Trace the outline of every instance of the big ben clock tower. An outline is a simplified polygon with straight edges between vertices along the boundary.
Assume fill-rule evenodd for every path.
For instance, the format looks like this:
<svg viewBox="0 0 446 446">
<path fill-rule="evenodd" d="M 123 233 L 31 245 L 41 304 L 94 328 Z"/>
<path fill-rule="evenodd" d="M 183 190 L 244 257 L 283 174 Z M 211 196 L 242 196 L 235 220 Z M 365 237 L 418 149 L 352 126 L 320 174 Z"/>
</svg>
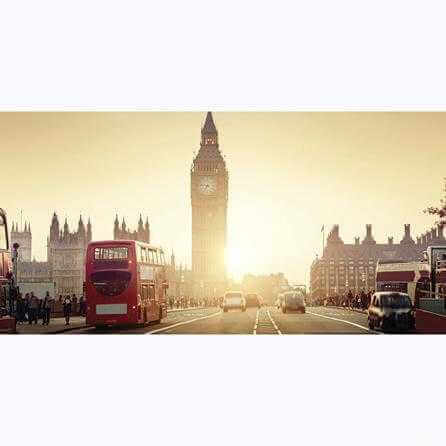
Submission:
<svg viewBox="0 0 446 446">
<path fill-rule="evenodd" d="M 192 269 L 194 277 L 196 295 L 204 297 L 218 297 L 224 292 L 226 279 L 225 262 L 226 232 L 227 224 L 228 174 L 225 162 L 219 149 L 218 134 L 211 112 L 208 111 L 204 125 L 201 130 L 201 140 L 200 149 L 193 161 L 191 172 L 192 235 Z"/>
</svg>

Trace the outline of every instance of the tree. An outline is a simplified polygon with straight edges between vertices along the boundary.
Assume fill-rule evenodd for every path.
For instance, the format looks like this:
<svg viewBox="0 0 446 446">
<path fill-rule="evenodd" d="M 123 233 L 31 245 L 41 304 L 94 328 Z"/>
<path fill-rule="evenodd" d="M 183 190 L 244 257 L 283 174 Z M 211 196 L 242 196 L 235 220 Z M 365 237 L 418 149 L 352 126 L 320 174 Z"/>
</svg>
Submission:
<svg viewBox="0 0 446 446">
<path fill-rule="evenodd" d="M 444 195 L 445 193 L 444 198 L 440 200 L 440 207 L 429 207 L 423 211 L 425 213 L 438 216 L 438 221 L 436 221 L 436 225 L 437 223 L 440 228 L 443 228 L 446 224 L 446 178 L 444 178 L 444 185 L 443 189 Z"/>
</svg>

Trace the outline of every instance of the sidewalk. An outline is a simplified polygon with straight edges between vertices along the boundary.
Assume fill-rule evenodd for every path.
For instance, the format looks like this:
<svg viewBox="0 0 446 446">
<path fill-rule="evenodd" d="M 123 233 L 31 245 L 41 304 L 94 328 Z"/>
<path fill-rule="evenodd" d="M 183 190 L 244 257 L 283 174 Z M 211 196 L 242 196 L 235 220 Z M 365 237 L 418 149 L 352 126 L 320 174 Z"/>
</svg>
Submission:
<svg viewBox="0 0 446 446">
<path fill-rule="evenodd" d="M 41 320 L 36 324 L 29 325 L 28 322 L 19 324 L 18 322 L 16 328 L 18 334 L 51 334 L 62 333 L 70 330 L 82 328 L 86 327 L 85 317 L 76 316 L 71 318 L 70 319 L 70 325 L 65 325 L 65 318 L 62 317 L 52 318 L 49 325 L 43 325 Z"/>
</svg>

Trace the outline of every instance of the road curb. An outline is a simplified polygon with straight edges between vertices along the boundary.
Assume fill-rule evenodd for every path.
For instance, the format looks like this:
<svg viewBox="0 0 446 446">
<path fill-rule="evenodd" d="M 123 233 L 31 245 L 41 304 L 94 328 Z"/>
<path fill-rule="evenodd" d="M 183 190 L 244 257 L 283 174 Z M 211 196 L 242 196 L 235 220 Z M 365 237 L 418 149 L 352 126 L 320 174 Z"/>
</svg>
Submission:
<svg viewBox="0 0 446 446">
<path fill-rule="evenodd" d="M 43 334 L 60 334 L 66 332 L 88 328 L 90 328 L 93 326 L 89 325 L 85 325 L 83 326 L 77 327 L 71 326 L 73 327 L 69 327 L 62 329 L 60 329 L 53 331 L 45 333 L 40 333 Z"/>
</svg>

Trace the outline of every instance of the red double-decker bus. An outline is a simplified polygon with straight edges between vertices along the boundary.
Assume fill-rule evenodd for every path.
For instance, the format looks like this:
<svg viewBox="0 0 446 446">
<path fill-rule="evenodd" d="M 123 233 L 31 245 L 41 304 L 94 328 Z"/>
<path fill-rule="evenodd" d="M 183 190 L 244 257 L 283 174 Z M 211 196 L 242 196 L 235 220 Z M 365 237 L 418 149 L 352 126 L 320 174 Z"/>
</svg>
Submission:
<svg viewBox="0 0 446 446">
<path fill-rule="evenodd" d="M 86 282 L 85 287 L 87 306 L 86 323 L 97 327 L 106 326 L 143 324 L 154 321 L 158 321 L 167 316 L 166 290 L 167 284 L 165 256 L 162 249 L 149 244 L 136 241 L 118 240 L 114 241 L 102 241 L 89 243 L 86 256 Z"/>
</svg>

